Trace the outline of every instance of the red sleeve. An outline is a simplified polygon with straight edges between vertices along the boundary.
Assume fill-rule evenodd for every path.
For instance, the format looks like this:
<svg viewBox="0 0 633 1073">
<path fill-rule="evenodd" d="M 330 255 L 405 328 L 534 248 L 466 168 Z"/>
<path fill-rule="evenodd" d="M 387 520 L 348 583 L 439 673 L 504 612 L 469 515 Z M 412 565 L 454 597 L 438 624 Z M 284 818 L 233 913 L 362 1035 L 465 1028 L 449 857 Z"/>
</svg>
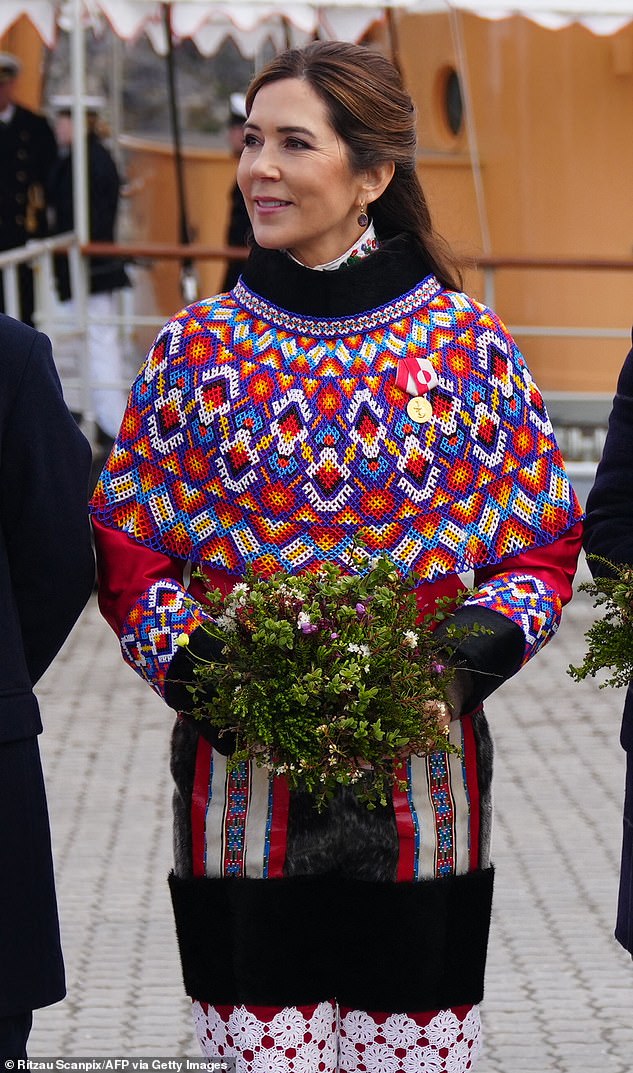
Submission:
<svg viewBox="0 0 633 1073">
<path fill-rule="evenodd" d="M 578 522 L 552 543 L 542 547 L 529 549 L 515 556 L 503 559 L 500 563 L 479 569 L 475 571 L 475 581 L 478 588 L 501 574 L 529 574 L 539 579 L 558 596 L 563 606 L 570 601 L 573 593 L 573 582 L 576 571 L 578 557 L 582 546 L 583 532 L 583 522 Z"/>
<path fill-rule="evenodd" d="M 124 623 L 130 611 L 148 589 L 157 581 L 169 579 L 182 583 L 184 566 L 182 561 L 144 547 L 122 532 L 108 528 L 94 518 L 92 521 L 97 559 L 98 599 L 101 612 L 116 634 L 120 637 Z"/>
<path fill-rule="evenodd" d="M 200 604 L 202 584 L 195 576 L 189 585 L 185 583 L 185 561 L 147 548 L 120 531 L 112 529 L 93 519 L 98 568 L 100 610 L 119 639 L 124 660 L 160 694 L 164 697 L 171 662 L 178 651 L 182 635 L 189 637 L 203 624 L 207 616 Z M 209 583 L 225 592 L 232 588 L 236 580 L 219 570 L 209 569 L 205 571 Z"/>
</svg>

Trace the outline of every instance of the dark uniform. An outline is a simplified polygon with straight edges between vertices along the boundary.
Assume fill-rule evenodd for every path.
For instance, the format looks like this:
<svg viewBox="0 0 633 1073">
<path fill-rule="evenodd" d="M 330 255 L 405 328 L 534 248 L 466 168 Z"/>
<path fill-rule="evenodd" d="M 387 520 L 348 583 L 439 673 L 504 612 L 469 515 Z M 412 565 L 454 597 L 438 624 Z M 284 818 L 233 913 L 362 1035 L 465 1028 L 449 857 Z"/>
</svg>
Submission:
<svg viewBox="0 0 633 1073">
<path fill-rule="evenodd" d="M 243 197 L 238 185 L 234 183 L 230 196 L 230 213 L 226 241 L 229 246 L 238 247 L 246 247 L 251 228 L 251 224 Z M 245 259 L 236 259 L 228 261 L 223 281 L 221 287 L 221 291 L 227 291 L 233 288 L 237 282 L 245 264 Z"/>
<path fill-rule="evenodd" d="M 0 251 L 22 246 L 30 239 L 46 235 L 46 215 L 44 189 L 50 171 L 56 158 L 56 140 L 51 127 L 45 118 L 19 105 L 14 105 L 13 115 L 8 123 L 0 123 Z M 30 323 L 33 310 L 33 288 L 32 273 L 25 266 L 20 272 L 21 319 Z M 0 282 L 0 311 L 4 311 L 4 298 Z"/>
<path fill-rule="evenodd" d="M 94 132 L 89 132 L 87 138 L 87 156 L 89 196 L 89 231 L 91 241 L 114 243 L 115 233 L 120 191 L 120 177 L 114 160 L 109 151 Z M 51 171 L 46 191 L 47 201 L 51 211 L 53 234 L 74 230 L 73 176 L 72 152 L 66 152 L 58 157 Z M 91 294 L 115 290 L 131 285 L 123 261 L 116 257 L 92 257 L 89 261 L 89 289 Z M 56 256 L 55 262 L 58 293 L 61 300 L 66 301 L 71 295 L 68 259 L 64 253 Z"/>
</svg>

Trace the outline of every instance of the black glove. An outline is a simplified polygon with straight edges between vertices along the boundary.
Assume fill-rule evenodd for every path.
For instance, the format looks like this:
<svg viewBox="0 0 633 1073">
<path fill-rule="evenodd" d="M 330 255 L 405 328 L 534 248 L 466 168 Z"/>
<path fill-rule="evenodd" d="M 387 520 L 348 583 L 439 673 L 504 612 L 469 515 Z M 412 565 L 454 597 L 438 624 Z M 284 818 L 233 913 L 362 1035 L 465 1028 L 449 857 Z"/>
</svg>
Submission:
<svg viewBox="0 0 633 1073">
<path fill-rule="evenodd" d="M 183 719 L 190 725 L 221 754 L 228 755 L 235 751 L 236 742 L 234 734 L 215 727 L 206 718 L 196 718 L 192 713 L 193 709 L 205 706 L 212 706 L 215 699 L 215 693 L 211 684 L 201 688 L 195 677 L 195 667 L 198 659 L 209 661 L 221 661 L 223 644 L 217 639 L 211 636 L 203 626 L 198 626 L 189 637 L 189 645 L 178 648 L 171 661 L 166 675 L 164 697 L 168 706 L 176 710 Z M 195 683 L 199 685 L 194 696 L 187 687 Z"/>
<path fill-rule="evenodd" d="M 455 688 L 456 692 L 455 701 L 456 706 L 461 704 L 461 713 L 454 707 L 455 715 L 472 711 L 521 668 L 525 647 L 525 638 L 521 627 L 499 612 L 477 605 L 464 605 L 457 608 L 451 618 L 439 624 L 434 636 L 444 644 L 448 659 L 457 670 Z M 449 624 L 467 628 L 476 624 L 485 627 L 485 632 L 469 632 L 460 640 L 451 639 L 446 633 Z M 453 701 L 449 695 L 449 702 L 453 708 Z"/>
</svg>

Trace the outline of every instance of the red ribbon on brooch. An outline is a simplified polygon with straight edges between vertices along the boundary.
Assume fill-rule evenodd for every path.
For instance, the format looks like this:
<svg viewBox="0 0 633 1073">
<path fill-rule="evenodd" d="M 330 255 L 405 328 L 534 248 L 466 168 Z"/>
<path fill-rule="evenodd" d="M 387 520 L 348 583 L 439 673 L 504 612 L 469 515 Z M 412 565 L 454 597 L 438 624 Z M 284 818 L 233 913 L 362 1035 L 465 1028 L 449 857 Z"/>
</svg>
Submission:
<svg viewBox="0 0 633 1073">
<path fill-rule="evenodd" d="M 396 375 L 396 386 L 413 396 L 425 395 L 439 382 L 434 367 L 428 359 L 416 357 L 399 358 Z"/>
</svg>

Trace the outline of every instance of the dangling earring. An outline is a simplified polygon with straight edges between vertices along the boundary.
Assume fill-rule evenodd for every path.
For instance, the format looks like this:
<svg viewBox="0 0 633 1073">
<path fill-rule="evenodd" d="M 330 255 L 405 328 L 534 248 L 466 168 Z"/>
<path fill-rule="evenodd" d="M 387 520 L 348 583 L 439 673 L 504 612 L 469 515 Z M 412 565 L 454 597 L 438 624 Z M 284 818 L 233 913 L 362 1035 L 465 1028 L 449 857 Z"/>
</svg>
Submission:
<svg viewBox="0 0 633 1073">
<path fill-rule="evenodd" d="M 365 209 L 365 205 L 364 201 L 361 201 L 360 206 L 360 211 L 357 220 L 358 225 L 363 228 L 367 227 L 369 223 L 369 218 Z"/>
</svg>

